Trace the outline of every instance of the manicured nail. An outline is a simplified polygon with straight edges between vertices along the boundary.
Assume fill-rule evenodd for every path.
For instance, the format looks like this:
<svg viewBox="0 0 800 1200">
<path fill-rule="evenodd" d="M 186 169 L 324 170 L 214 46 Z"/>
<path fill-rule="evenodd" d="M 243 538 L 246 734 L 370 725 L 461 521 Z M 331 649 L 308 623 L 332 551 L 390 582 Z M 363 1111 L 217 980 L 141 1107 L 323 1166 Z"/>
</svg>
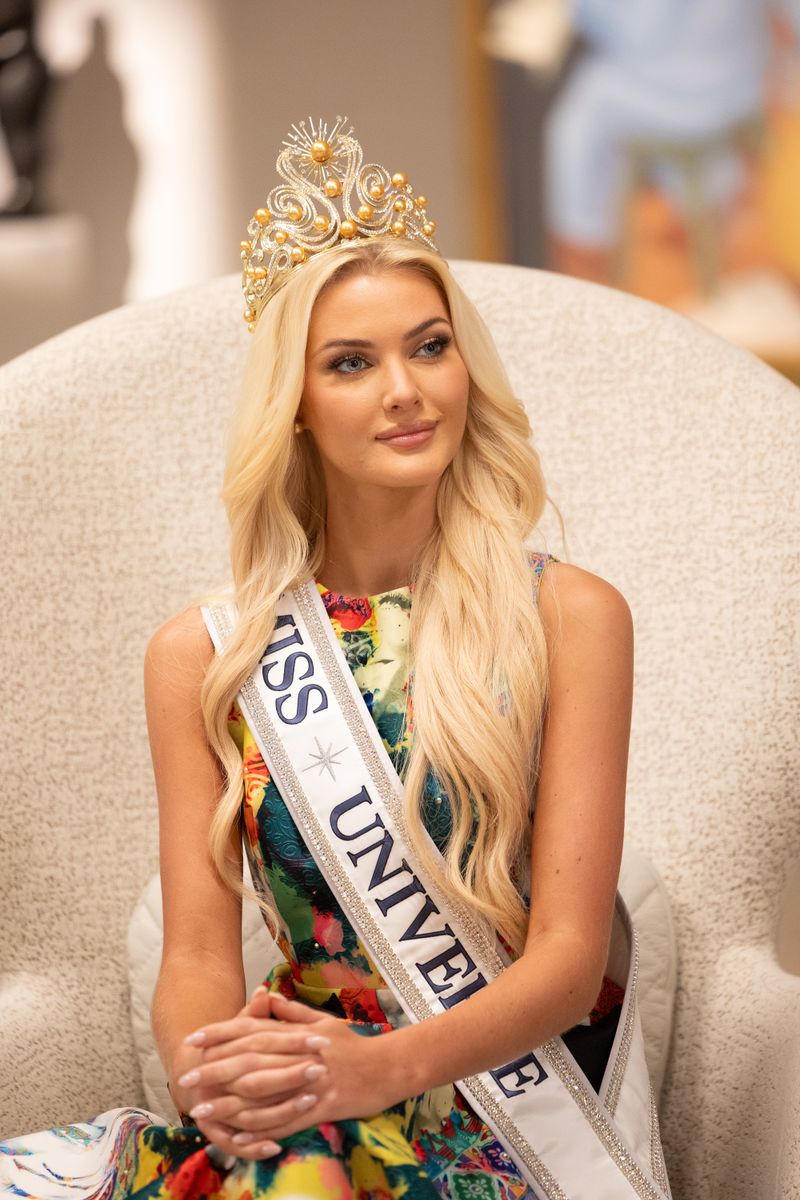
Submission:
<svg viewBox="0 0 800 1200">
<path fill-rule="evenodd" d="M 324 1065 L 320 1064 L 312 1064 L 305 1070 L 305 1078 L 310 1081 L 318 1080 L 328 1073 Z"/>
<path fill-rule="evenodd" d="M 255 1140 L 257 1135 L 245 1131 L 241 1131 L 232 1137 L 232 1142 L 238 1145 L 244 1145 L 250 1143 Z"/>
<path fill-rule="evenodd" d="M 314 1095 L 310 1095 L 306 1094 L 301 1096 L 296 1100 L 294 1102 L 293 1106 L 297 1112 L 305 1111 L 317 1103 L 317 1097 Z"/>
<path fill-rule="evenodd" d="M 316 1050 L 324 1048 L 331 1044 L 331 1040 L 325 1036 L 319 1035 L 311 1035 L 306 1038 L 305 1043 L 306 1048 L 312 1050 Z"/>
<path fill-rule="evenodd" d="M 262 1144 L 258 1149 L 263 1157 L 271 1157 L 281 1152 L 281 1148 L 276 1142 L 269 1141 Z"/>
<path fill-rule="evenodd" d="M 179 1078 L 178 1082 L 181 1086 L 190 1087 L 200 1081 L 200 1074 L 199 1070 L 195 1069 L 186 1073 Z"/>
<path fill-rule="evenodd" d="M 201 1119 L 212 1114 L 214 1110 L 214 1105 L 210 1102 L 204 1102 L 197 1105 L 189 1111 L 189 1115 L 196 1119 Z"/>
<path fill-rule="evenodd" d="M 206 1041 L 206 1035 L 204 1031 L 198 1030 L 186 1036 L 183 1040 L 185 1044 L 194 1045 L 199 1045 Z"/>
</svg>

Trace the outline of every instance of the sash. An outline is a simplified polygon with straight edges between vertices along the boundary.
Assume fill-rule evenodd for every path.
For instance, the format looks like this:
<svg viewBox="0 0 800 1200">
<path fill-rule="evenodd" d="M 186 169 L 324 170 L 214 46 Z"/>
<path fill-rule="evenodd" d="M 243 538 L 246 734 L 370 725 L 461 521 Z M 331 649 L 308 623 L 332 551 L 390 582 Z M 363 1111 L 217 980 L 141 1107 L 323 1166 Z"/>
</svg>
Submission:
<svg viewBox="0 0 800 1200">
<path fill-rule="evenodd" d="M 436 880 L 415 861 L 403 814 L 403 788 L 342 652 L 314 581 L 281 596 L 271 641 L 238 695 L 239 702 L 267 765 L 308 848 L 383 977 L 411 1022 L 421 1021 L 458 1004 L 495 978 L 509 962 L 492 932 L 465 907 L 443 896 Z M 659 1133 L 656 1106 L 647 1070 L 637 1004 L 638 948 L 629 913 L 617 894 L 607 972 L 626 986 L 616 1037 L 598 1096 L 559 1036 L 507 1063 L 455 1083 L 468 1103 L 490 1127 L 539 1200 L 671 1200 Z M 233 605 L 202 609 L 216 651 L 221 652 L 237 618 Z"/>
</svg>

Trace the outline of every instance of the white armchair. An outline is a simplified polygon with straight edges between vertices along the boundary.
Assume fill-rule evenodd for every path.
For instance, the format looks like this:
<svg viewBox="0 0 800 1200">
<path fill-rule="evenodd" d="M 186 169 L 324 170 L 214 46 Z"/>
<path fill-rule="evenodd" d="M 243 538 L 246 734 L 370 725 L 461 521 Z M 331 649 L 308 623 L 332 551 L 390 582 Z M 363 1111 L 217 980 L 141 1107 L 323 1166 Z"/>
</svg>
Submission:
<svg viewBox="0 0 800 1200">
<path fill-rule="evenodd" d="M 483 309 L 531 415 L 551 490 L 567 522 L 569 557 L 613 581 L 630 601 L 637 630 L 637 679 L 630 767 L 628 837 L 657 865 L 671 899 L 679 950 L 676 1023 L 661 1102 L 665 1147 L 676 1200 L 768 1200 L 800 1193 L 800 977 L 783 968 L 799 961 L 800 899 L 784 903 L 785 885 L 800 858 L 800 821 L 797 814 L 798 587 L 797 456 L 800 397 L 796 389 L 753 358 L 667 311 L 602 288 L 519 268 L 463 263 L 453 267 Z M 5 561 L 2 573 L 3 807 L 0 841 L 2 975 L 0 989 L 0 1134 L 11 1137 L 145 1099 L 130 1028 L 124 936 L 137 898 L 156 866 L 156 816 L 141 697 L 141 662 L 147 635 L 186 600 L 225 576 L 225 529 L 218 500 L 225 424 L 246 349 L 236 278 L 229 278 L 140 306 L 118 310 L 45 344 L 0 370 Z M 566 556 L 550 519 L 544 530 L 551 551 Z"/>
</svg>

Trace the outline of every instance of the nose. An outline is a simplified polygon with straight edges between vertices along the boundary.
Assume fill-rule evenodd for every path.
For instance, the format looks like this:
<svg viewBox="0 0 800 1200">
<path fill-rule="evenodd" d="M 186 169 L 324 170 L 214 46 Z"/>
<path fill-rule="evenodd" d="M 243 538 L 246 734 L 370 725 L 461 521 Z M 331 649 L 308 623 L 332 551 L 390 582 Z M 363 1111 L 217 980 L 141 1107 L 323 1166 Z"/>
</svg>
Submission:
<svg viewBox="0 0 800 1200">
<path fill-rule="evenodd" d="M 413 371 L 407 361 L 403 359 L 387 362 L 384 405 L 388 411 L 400 411 L 414 406 L 422 401 L 419 390 Z"/>
</svg>

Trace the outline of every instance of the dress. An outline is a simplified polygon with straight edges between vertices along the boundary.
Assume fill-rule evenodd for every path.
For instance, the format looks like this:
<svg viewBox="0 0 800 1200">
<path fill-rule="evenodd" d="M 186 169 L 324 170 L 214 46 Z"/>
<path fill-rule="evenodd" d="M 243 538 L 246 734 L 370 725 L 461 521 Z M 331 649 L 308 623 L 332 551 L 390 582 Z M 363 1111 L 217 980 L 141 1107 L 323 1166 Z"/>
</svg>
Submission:
<svg viewBox="0 0 800 1200">
<path fill-rule="evenodd" d="M 281 1155 L 255 1163 L 241 1158 L 229 1166 L 186 1116 L 182 1126 L 170 1125 L 139 1109 L 116 1109 L 85 1123 L 0 1143 L 0 1195 L 106 1200 L 136 1197 L 270 1200 L 274 1197 L 318 1197 L 322 1200 L 440 1200 L 517 1200 L 531 1192 L 500 1144 L 453 1086 L 445 1085 L 369 1118 L 315 1126 L 285 1139 Z M 242 754 L 244 769 L 244 842 L 256 886 L 267 884 L 285 927 L 279 941 L 286 960 L 266 977 L 267 986 L 345 1019 L 367 1037 L 387 1033 L 406 1021 L 306 848 L 237 705 L 232 706 L 228 726 Z M 396 766 L 406 752 L 407 650 L 411 589 L 404 588 L 365 598 L 344 597 L 318 585 L 323 603 L 370 713 Z M 603 1071 L 623 994 L 607 981 L 589 1023 L 576 1027 L 570 1047 L 588 1075 Z M 434 841 L 443 848 L 449 832 L 449 807 L 436 782 L 428 782 L 424 819 Z M 533 555 L 530 563 L 536 584 L 549 556 Z"/>
</svg>

